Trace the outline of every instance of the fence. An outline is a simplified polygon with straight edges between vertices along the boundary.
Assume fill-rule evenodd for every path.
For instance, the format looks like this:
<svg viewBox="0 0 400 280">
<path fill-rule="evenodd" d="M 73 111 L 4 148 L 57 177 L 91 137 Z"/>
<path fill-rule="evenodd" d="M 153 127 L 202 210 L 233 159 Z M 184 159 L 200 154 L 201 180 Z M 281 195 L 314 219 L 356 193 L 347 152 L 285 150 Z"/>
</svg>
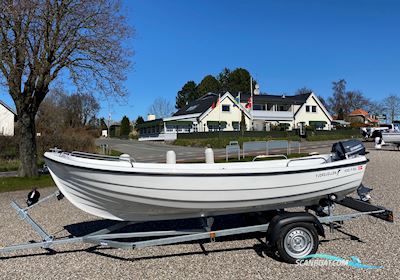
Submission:
<svg viewBox="0 0 400 280">
<path fill-rule="evenodd" d="M 237 156 L 238 160 L 240 160 L 240 147 L 238 142 L 236 141 L 231 141 L 226 147 L 226 160 L 227 162 L 231 155 Z"/>
<path fill-rule="evenodd" d="M 245 154 L 250 154 L 253 152 L 263 152 L 267 155 L 269 154 L 270 150 L 275 149 L 286 149 L 286 154 L 289 154 L 288 155 L 293 151 L 298 150 L 298 153 L 300 153 L 301 149 L 300 141 L 275 140 L 270 140 L 272 141 L 264 141 L 244 142 L 243 145 L 243 149 L 242 154 L 243 158 L 247 155 Z"/>
</svg>

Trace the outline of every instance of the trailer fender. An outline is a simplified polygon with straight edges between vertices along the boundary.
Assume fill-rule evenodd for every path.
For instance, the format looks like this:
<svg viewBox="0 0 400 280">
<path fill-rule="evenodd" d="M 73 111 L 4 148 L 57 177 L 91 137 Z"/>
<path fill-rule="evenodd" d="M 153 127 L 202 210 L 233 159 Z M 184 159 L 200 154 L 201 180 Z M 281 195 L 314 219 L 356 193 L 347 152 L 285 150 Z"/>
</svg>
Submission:
<svg viewBox="0 0 400 280">
<path fill-rule="evenodd" d="M 286 212 L 275 215 L 272 219 L 270 223 L 268 228 L 266 237 L 270 244 L 275 244 L 277 238 L 281 228 L 289 224 L 301 222 L 302 223 L 309 223 L 314 225 L 317 231 L 320 236 L 325 237 L 325 232 L 323 227 L 317 217 L 309 213 L 305 212 Z"/>
</svg>

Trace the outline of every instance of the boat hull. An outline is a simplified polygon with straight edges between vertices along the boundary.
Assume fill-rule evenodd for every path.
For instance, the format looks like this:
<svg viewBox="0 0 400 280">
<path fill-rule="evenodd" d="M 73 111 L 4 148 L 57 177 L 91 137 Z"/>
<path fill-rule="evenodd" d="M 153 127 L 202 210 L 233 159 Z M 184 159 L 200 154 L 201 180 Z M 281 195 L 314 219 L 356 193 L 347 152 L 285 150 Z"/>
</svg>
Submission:
<svg viewBox="0 0 400 280">
<path fill-rule="evenodd" d="M 382 138 L 385 143 L 389 143 L 398 144 L 400 145 L 400 133 L 394 132 L 390 132 L 388 133 L 382 133 Z"/>
<path fill-rule="evenodd" d="M 58 160 L 53 157 L 45 157 L 51 174 L 57 186 L 69 201 L 80 209 L 89 213 L 106 219 L 132 221 L 148 221 L 213 216 L 236 213 L 251 212 L 292 207 L 314 205 L 330 194 L 335 194 L 340 198 L 354 191 L 361 183 L 366 168 L 366 159 L 342 164 L 327 164 L 311 169 L 282 168 L 278 170 L 252 173 L 247 172 L 223 173 L 193 173 L 173 171 L 153 173 L 138 171 L 133 167 L 131 172 L 111 170 L 102 170 L 69 164 Z"/>
</svg>

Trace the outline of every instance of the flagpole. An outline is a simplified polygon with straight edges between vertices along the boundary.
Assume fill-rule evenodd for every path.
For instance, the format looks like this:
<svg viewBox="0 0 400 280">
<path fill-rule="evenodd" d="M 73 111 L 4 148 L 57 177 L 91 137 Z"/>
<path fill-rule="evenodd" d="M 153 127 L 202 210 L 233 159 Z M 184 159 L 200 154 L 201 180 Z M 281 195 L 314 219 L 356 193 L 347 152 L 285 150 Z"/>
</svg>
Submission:
<svg viewBox="0 0 400 280">
<path fill-rule="evenodd" d="M 253 130 L 253 103 L 254 103 L 253 99 L 253 95 L 252 76 L 250 76 L 250 81 L 251 97 L 251 105 L 250 109 L 251 121 L 251 130 Z"/>
<path fill-rule="evenodd" d="M 221 127 L 220 120 L 221 108 L 223 107 L 219 108 L 218 107 L 219 116 L 218 123 L 219 131 L 221 131 Z M 221 101 L 220 99 L 220 95 L 219 93 L 217 104 L 217 106 L 220 105 Z"/>
</svg>

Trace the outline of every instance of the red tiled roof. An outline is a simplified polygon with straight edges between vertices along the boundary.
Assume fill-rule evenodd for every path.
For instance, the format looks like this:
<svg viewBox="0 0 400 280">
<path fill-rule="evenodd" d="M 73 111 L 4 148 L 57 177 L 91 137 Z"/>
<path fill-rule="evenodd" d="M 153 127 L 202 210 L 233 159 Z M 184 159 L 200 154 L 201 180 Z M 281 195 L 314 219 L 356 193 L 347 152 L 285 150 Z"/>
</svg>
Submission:
<svg viewBox="0 0 400 280">
<path fill-rule="evenodd" d="M 357 109 L 355 110 L 349 114 L 349 116 L 353 116 L 360 115 L 367 117 L 369 116 L 368 112 L 364 111 L 366 110 L 361 109 Z"/>
</svg>

